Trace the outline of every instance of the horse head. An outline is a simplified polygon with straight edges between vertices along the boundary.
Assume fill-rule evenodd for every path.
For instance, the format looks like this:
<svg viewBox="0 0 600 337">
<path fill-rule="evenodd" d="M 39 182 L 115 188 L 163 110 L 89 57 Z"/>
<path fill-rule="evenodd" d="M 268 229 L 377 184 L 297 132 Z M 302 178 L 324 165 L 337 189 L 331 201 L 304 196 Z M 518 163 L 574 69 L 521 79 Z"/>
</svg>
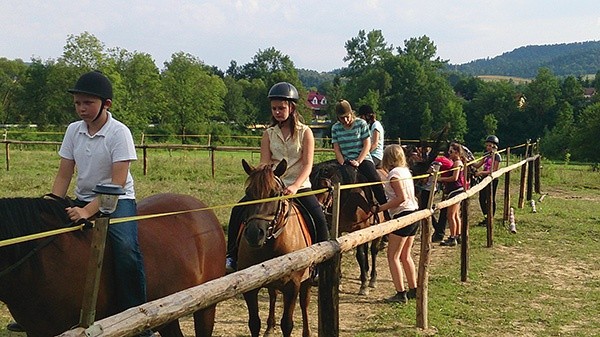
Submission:
<svg viewBox="0 0 600 337">
<path fill-rule="evenodd" d="M 243 236 L 251 247 L 262 247 L 271 239 L 278 235 L 278 224 L 282 222 L 285 215 L 285 209 L 289 209 L 289 202 L 282 200 L 276 200 L 250 205 L 248 214 L 252 214 L 244 221 L 243 228 Z M 242 164 L 245 171 L 248 175 L 246 182 L 246 194 L 250 199 L 255 200 L 263 199 L 281 196 L 285 186 L 280 178 L 285 172 L 287 168 L 287 162 L 283 159 L 273 170 L 273 165 L 261 165 L 253 167 L 243 159 Z"/>
</svg>

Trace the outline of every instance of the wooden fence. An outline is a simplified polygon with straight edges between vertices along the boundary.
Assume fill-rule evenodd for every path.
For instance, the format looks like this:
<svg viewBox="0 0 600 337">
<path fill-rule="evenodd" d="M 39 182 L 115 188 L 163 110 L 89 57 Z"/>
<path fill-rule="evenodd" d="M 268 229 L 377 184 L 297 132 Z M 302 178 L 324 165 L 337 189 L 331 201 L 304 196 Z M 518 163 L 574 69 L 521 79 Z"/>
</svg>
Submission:
<svg viewBox="0 0 600 337">
<path fill-rule="evenodd" d="M 428 264 L 430 260 L 431 240 L 429 233 L 431 216 L 438 210 L 469 198 L 503 175 L 509 180 L 511 171 L 521 167 L 520 196 L 524 193 L 525 187 L 532 188 L 526 183 L 534 181 L 533 173 L 539 174 L 540 155 L 528 155 L 534 147 L 527 142 L 524 159 L 517 163 L 500 169 L 466 192 L 406 216 L 363 229 L 326 242 L 322 242 L 303 249 L 236 272 L 206 283 L 130 309 L 113 316 L 96 321 L 92 326 L 86 329 L 79 327 L 61 334 L 60 336 L 131 336 L 147 328 L 155 327 L 272 282 L 295 271 L 317 264 L 321 264 L 319 290 L 319 336 L 335 337 L 339 335 L 338 291 L 339 279 L 339 260 L 342 253 L 417 221 L 423 221 L 418 279 L 417 309 L 416 326 L 420 328 L 428 328 L 427 299 Z M 468 274 L 468 218 L 463 218 L 461 257 L 461 279 L 466 282 Z M 488 221 L 488 246 L 492 245 L 493 222 Z M 507 187 L 504 192 L 505 210 L 510 206 L 506 203 L 511 199 L 507 196 L 510 192 Z M 342 187 L 338 185 L 334 188 L 335 202 L 339 200 L 339 191 Z M 339 213 L 339 207 L 334 207 L 334 225 Z M 535 176 L 536 190 L 539 191 L 539 176 Z M 507 149 L 507 165 L 510 150 Z M 463 217 L 467 216 L 467 212 L 463 212 Z"/>
</svg>

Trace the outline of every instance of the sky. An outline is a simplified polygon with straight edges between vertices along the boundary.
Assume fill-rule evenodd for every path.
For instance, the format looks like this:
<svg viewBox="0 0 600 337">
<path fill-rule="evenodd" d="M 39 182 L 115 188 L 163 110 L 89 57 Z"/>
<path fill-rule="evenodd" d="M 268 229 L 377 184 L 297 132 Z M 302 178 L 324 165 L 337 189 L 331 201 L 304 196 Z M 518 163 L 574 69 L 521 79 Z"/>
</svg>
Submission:
<svg viewBox="0 0 600 337">
<path fill-rule="evenodd" d="M 328 71 L 347 66 L 345 44 L 361 31 L 381 30 L 386 42 L 395 47 L 403 47 L 405 40 L 427 35 L 437 47 L 437 56 L 456 65 L 478 59 L 494 57 L 522 46 L 592 41 L 600 41 L 600 0 L 594 0 L 375 0 L 354 1 L 224 0 L 205 1 L 195 0 L 0 0 L 0 57 L 29 61 L 34 57 L 44 60 L 59 59 L 69 35 L 78 35 L 87 31 L 103 42 L 106 48 L 118 48 L 150 54 L 161 70 L 173 54 L 181 51 L 194 55 L 208 65 L 226 70 L 233 59 L 239 65 L 252 62 L 252 58 L 260 51 L 273 47 L 291 59 L 296 67 L 319 71 Z"/>
</svg>

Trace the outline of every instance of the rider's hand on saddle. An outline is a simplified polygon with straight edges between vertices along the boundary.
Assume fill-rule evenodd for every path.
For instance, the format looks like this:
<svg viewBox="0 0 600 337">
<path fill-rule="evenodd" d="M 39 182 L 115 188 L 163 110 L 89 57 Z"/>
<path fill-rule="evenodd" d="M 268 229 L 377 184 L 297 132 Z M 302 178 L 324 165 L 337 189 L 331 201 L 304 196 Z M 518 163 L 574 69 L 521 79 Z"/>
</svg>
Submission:
<svg viewBox="0 0 600 337">
<path fill-rule="evenodd" d="M 91 216 L 85 208 L 77 207 L 69 207 L 65 209 L 67 213 L 67 214 L 72 221 L 78 221 L 81 219 L 87 219 L 91 217 Z"/>
<path fill-rule="evenodd" d="M 296 194 L 299 188 L 294 185 L 289 185 L 291 186 L 287 186 L 283 191 L 284 196 L 285 195 L 289 195 Z"/>
</svg>

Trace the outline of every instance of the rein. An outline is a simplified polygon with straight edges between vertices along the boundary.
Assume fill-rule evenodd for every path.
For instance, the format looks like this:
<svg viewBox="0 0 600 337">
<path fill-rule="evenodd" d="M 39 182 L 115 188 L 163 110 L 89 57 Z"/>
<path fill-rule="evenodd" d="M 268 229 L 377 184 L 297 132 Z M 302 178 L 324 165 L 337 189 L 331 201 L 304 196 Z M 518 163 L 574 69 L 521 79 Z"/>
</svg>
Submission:
<svg viewBox="0 0 600 337">
<path fill-rule="evenodd" d="M 4 269 L 5 270 L 0 271 L 0 278 L 1 278 L 9 274 L 15 270 L 19 267 L 35 254 L 42 249 L 51 243 L 57 237 L 54 236 L 47 238 L 30 251 L 24 256 L 16 262 L 13 264 Z"/>
</svg>

